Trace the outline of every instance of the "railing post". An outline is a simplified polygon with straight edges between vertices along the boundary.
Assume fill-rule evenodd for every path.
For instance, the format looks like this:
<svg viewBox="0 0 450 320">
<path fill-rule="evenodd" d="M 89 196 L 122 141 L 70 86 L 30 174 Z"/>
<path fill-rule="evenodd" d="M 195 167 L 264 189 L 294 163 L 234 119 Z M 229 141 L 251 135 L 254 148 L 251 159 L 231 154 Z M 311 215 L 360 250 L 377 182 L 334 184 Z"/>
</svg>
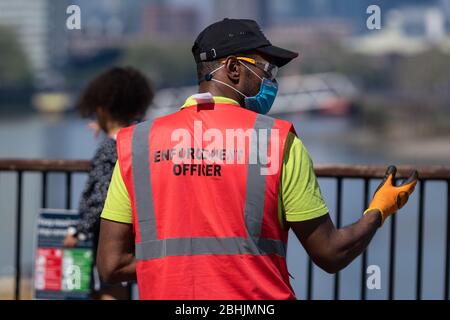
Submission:
<svg viewBox="0 0 450 320">
<path fill-rule="evenodd" d="M 22 184 L 23 172 L 18 170 L 17 189 L 17 197 L 16 220 L 16 239 L 15 262 L 15 292 L 14 296 L 15 300 L 20 300 L 20 295 L 21 287 L 20 289 L 21 281 L 21 242 L 22 220 Z"/>
<path fill-rule="evenodd" d="M 42 193 L 41 204 L 42 208 L 46 208 L 47 206 L 47 180 L 48 176 L 47 171 L 43 171 L 42 174 Z"/>
<path fill-rule="evenodd" d="M 307 270 L 308 268 L 307 275 L 308 273 L 307 284 L 307 300 L 311 300 L 313 292 L 312 293 L 313 287 L 312 289 L 313 283 L 313 265 L 312 261 L 310 257 L 308 257 L 308 263 Z"/>
<path fill-rule="evenodd" d="M 450 282 L 449 284 L 450 278 L 450 269 L 449 271 L 450 265 L 450 180 L 446 180 L 447 184 L 447 213 L 446 240 L 446 244 L 445 248 L 446 252 L 445 265 L 445 271 L 444 296 L 444 300 L 449 300 L 449 290 Z"/>
<path fill-rule="evenodd" d="M 367 252 L 368 248 L 362 253 L 361 268 L 361 300 L 366 300 L 366 280 L 367 258 Z M 364 180 L 364 186 L 363 190 L 364 194 L 364 206 L 363 210 L 367 209 L 368 208 L 369 202 L 369 184 L 370 180 L 366 177 Z"/>
<path fill-rule="evenodd" d="M 390 228 L 390 242 L 389 275 L 389 285 L 388 298 L 389 300 L 393 300 L 394 296 L 395 286 L 395 266 L 396 244 L 396 214 L 395 214 L 391 216 L 390 223 L 391 223 Z"/>
<path fill-rule="evenodd" d="M 71 172 L 66 172 L 66 209 L 70 209 L 71 207 L 71 191 L 72 179 Z"/>
<path fill-rule="evenodd" d="M 389 248 L 390 246 L 389 257 L 389 280 L 388 299 L 393 301 L 395 286 L 395 255 L 396 249 L 395 245 L 396 241 L 396 219 L 397 215 L 395 214 L 391 216 L 390 223 L 390 241 Z M 397 179 L 394 179 L 392 184 L 396 185 L 396 183 Z"/>
<path fill-rule="evenodd" d="M 422 291 L 421 293 L 422 285 L 422 267 L 423 245 L 423 236 L 424 214 L 424 198 L 425 180 L 420 180 L 419 187 L 419 204 L 418 227 L 418 235 L 417 258 L 417 267 L 416 290 L 416 300 L 421 300 L 422 296 Z"/>
<path fill-rule="evenodd" d="M 342 178 L 338 176 L 337 181 L 337 197 L 336 201 L 337 205 L 336 226 L 339 229 L 341 226 L 341 198 L 342 192 Z M 334 283 L 334 300 L 339 300 L 339 295 L 340 283 L 339 272 L 335 274 Z"/>
</svg>

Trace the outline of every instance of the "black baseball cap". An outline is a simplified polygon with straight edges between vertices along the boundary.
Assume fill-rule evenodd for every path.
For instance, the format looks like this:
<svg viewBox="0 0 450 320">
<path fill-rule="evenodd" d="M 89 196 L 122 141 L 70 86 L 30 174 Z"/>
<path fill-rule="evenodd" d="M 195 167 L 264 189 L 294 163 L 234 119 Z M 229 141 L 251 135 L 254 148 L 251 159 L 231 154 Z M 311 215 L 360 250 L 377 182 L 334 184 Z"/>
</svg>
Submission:
<svg viewBox="0 0 450 320">
<path fill-rule="evenodd" d="M 298 56 L 298 53 L 272 45 L 270 41 L 265 36 L 256 21 L 248 19 L 232 19 L 226 18 L 223 20 L 212 24 L 204 29 L 197 37 L 192 48 L 192 52 L 197 63 L 204 61 L 210 61 L 229 56 L 234 54 L 243 53 L 247 51 L 254 50 L 268 56 L 272 63 L 279 67 L 283 66 Z"/>
</svg>

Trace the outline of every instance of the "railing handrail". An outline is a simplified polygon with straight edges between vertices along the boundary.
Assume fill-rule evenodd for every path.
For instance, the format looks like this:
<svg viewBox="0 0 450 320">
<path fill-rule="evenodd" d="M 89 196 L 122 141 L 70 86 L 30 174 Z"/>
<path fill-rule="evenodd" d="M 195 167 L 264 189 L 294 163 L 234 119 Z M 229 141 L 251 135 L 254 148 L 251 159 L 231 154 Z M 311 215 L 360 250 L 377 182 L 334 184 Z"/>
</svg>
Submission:
<svg viewBox="0 0 450 320">
<path fill-rule="evenodd" d="M 72 172 L 85 172 L 89 170 L 91 166 L 90 160 L 64 160 L 60 159 L 56 160 L 42 159 L 0 159 L 0 171 L 49 171 Z M 386 170 L 387 166 L 375 165 L 359 165 L 337 164 L 320 164 L 314 166 L 315 171 L 317 176 L 322 177 L 368 178 L 382 178 Z M 450 179 L 450 166 L 426 165 L 428 166 L 398 165 L 396 178 L 407 178 L 414 169 L 418 170 L 420 179 L 446 180 Z"/>
<path fill-rule="evenodd" d="M 382 178 L 386 171 L 388 165 L 384 166 L 380 165 L 356 165 L 329 164 L 325 165 L 314 165 L 314 169 L 317 175 L 321 177 L 362 178 Z M 450 180 L 450 166 L 426 165 L 427 166 L 400 165 L 396 165 L 397 171 L 396 178 L 404 179 L 409 177 L 413 170 L 417 170 L 419 174 L 419 179 L 434 180 Z"/>
<path fill-rule="evenodd" d="M 49 171 L 72 172 L 84 172 L 88 171 L 91 167 L 91 161 L 87 160 L 82 160 L 42 159 L 0 159 L 0 171 Z"/>
</svg>

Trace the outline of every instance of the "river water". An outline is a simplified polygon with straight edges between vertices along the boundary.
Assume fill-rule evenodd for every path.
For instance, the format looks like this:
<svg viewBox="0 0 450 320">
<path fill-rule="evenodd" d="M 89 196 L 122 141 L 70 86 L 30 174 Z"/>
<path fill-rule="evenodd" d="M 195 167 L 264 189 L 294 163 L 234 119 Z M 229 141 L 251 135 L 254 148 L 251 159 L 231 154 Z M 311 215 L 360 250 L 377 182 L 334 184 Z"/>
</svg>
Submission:
<svg viewBox="0 0 450 320">
<path fill-rule="evenodd" d="M 0 117 L 0 158 L 90 159 L 101 138 L 94 139 L 91 132 L 87 129 L 85 121 L 71 115 L 60 116 L 28 115 L 29 116 Z M 279 116 L 293 122 L 297 132 L 310 153 L 315 164 L 402 164 L 396 160 L 378 153 L 372 148 L 363 150 L 347 143 L 343 137 L 354 131 L 355 124 L 351 118 L 326 118 L 301 114 Z M 426 186 L 425 199 L 425 213 L 423 269 L 423 298 L 442 299 L 444 275 L 446 209 L 445 200 L 446 188 L 443 182 L 428 182 Z M 398 215 L 397 224 L 395 283 L 395 299 L 413 299 L 415 295 L 415 287 L 417 239 L 417 197 L 416 195 Z M 0 209 L 2 220 L 0 224 L 0 277 L 12 277 L 14 270 L 15 208 L 16 176 L 11 173 L 0 173 Z M 41 202 L 41 184 L 40 175 L 36 173 L 29 173 L 24 176 L 23 229 L 23 276 L 30 276 L 33 257 L 34 228 L 37 212 Z M 389 221 L 375 236 L 369 247 L 368 256 L 368 265 L 378 265 L 381 272 L 381 289 L 367 290 L 367 298 L 372 299 L 386 299 L 388 291 L 389 250 Z M 304 299 L 306 295 L 306 285 L 307 265 L 306 254 L 295 236 L 291 233 L 288 249 L 288 267 L 292 276 L 291 283 L 299 299 Z M 363 181 L 346 179 L 343 184 L 343 225 L 349 224 L 357 220 L 363 212 Z M 340 298 L 345 299 L 358 299 L 360 290 L 360 259 L 358 258 L 340 274 Z M 64 176 L 60 174 L 49 174 L 49 185 L 48 206 L 54 208 L 65 208 L 65 191 Z M 332 299 L 334 278 L 315 266 L 314 277 L 313 299 Z M 332 179 L 318 179 L 333 220 L 336 210 L 336 182 Z M 85 174 L 78 174 L 73 176 L 73 188 L 72 207 L 77 208 L 78 198 L 86 178 Z M 370 184 L 372 194 L 379 182 L 375 180 Z"/>
</svg>

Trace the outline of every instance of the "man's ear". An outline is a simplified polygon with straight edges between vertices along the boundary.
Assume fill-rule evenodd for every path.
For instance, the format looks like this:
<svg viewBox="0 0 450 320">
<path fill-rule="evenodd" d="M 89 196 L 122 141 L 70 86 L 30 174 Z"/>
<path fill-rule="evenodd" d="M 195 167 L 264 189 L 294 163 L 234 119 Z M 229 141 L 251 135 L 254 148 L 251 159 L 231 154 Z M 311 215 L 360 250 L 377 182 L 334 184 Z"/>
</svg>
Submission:
<svg viewBox="0 0 450 320">
<path fill-rule="evenodd" d="M 226 68 L 228 78 L 234 83 L 238 83 L 239 81 L 241 71 L 240 64 L 236 57 L 234 56 L 228 56 L 225 62 L 225 70 Z"/>
</svg>

